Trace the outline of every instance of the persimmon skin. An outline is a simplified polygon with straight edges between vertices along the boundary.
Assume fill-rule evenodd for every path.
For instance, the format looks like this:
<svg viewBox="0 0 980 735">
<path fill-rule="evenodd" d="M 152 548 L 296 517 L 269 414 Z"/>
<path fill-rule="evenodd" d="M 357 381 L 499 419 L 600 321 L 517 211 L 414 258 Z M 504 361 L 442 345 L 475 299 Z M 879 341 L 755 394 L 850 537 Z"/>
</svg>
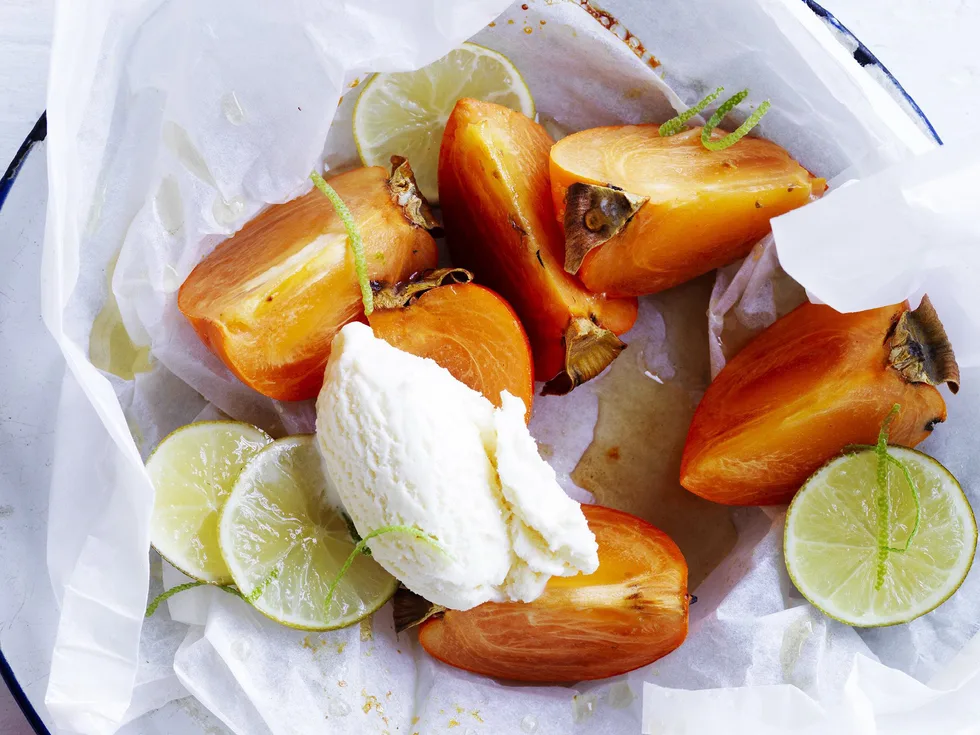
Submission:
<svg viewBox="0 0 980 735">
<path fill-rule="evenodd" d="M 711 501 L 731 505 L 767 505 L 788 503 L 809 476 L 850 444 L 875 444 L 882 423 L 896 403 L 902 410 L 890 427 L 890 443 L 913 447 L 929 435 L 933 426 L 946 418 L 946 404 L 936 387 L 923 383 L 908 383 L 888 362 L 887 336 L 908 305 L 902 304 L 849 314 L 838 313 L 829 306 L 805 303 L 767 328 L 730 361 L 710 385 L 694 415 L 682 457 L 680 480 L 683 487 Z"/>
<path fill-rule="evenodd" d="M 326 196 L 315 189 L 297 199 L 268 208 L 204 258 L 184 281 L 178 295 L 178 306 L 203 341 L 243 383 L 271 398 L 288 401 L 314 398 L 320 389 L 332 339 L 343 325 L 364 315 L 353 257 L 343 225 Z M 393 282 L 408 279 L 412 274 L 435 266 L 438 258 L 435 242 L 426 230 L 410 222 L 388 192 L 388 173 L 380 166 L 353 170 L 328 180 L 353 214 L 363 239 L 369 279 Z"/>
<path fill-rule="evenodd" d="M 564 369 L 565 357 L 563 338 L 572 317 L 586 317 L 617 335 L 629 330 L 637 317 L 636 299 L 611 299 L 590 292 L 574 277 L 564 271 L 564 236 L 552 210 L 547 156 L 553 142 L 544 128 L 522 114 L 496 104 L 465 98 L 458 101 L 448 121 L 440 149 L 439 174 L 440 203 L 453 264 L 471 270 L 477 278 L 505 298 L 519 315 L 532 346 L 535 374 L 540 380 L 548 380 Z"/>
<path fill-rule="evenodd" d="M 763 139 L 747 137 L 727 149 L 712 152 L 701 144 L 701 127 L 662 138 L 657 125 L 633 125 L 596 128 L 573 134 L 556 143 L 549 156 L 554 208 L 559 222 L 564 222 L 567 188 L 576 182 L 618 187 L 635 195 L 649 197 L 619 233 L 587 254 L 577 274 L 589 289 L 615 296 L 634 296 L 660 292 L 746 256 L 756 242 L 769 232 L 769 219 L 806 204 L 812 193 L 822 193 L 826 183 L 813 177 L 778 145 Z"/>
<path fill-rule="evenodd" d="M 446 284 L 426 292 L 409 306 L 390 309 L 375 310 L 369 318 L 369 323 L 377 337 L 406 352 L 433 360 L 460 381 L 482 394 L 496 406 L 501 406 L 500 393 L 505 390 L 524 401 L 529 419 L 533 400 L 534 380 L 530 346 L 523 328 L 516 314 L 507 302 L 491 290 L 475 283 Z"/>
<path fill-rule="evenodd" d="M 681 551 L 666 534 L 642 520 L 621 511 L 586 504 L 582 509 L 598 541 L 600 568 L 591 575 L 551 578 L 542 596 L 530 603 L 487 603 L 464 612 L 450 610 L 421 624 L 419 641 L 427 653 L 449 665 L 496 678 L 532 682 L 573 682 L 611 677 L 647 665 L 676 649 L 686 638 L 688 627 L 687 567 Z"/>
</svg>

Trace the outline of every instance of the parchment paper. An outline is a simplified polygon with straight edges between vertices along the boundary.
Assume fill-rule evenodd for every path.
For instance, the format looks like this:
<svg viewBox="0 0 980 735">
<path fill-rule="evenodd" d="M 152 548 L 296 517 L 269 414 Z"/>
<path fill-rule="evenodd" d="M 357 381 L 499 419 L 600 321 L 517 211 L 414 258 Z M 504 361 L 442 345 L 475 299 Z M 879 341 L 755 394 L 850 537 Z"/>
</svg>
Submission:
<svg viewBox="0 0 980 735">
<path fill-rule="evenodd" d="M 962 142 L 936 150 L 858 181 L 851 180 L 815 205 L 776 219 L 773 225 L 781 264 L 815 298 L 845 313 L 910 299 L 916 304 L 927 292 L 941 316 L 961 367 L 980 367 L 980 217 L 971 185 L 980 174 L 980 147 Z"/>
<path fill-rule="evenodd" d="M 357 82 L 370 72 L 414 68 L 432 61 L 469 36 L 510 56 L 527 78 L 544 123 L 564 131 L 617 122 L 661 121 L 716 86 L 751 87 L 753 102 L 770 96 L 775 104 L 760 129 L 821 176 L 871 172 L 931 146 L 890 97 L 853 63 L 825 28 L 797 0 L 664 0 L 652 6 L 616 0 L 606 8 L 623 23 L 569 1 L 440 0 L 348 2 L 229 0 L 101 0 L 83 5 L 63 0 L 58 7 L 49 99 L 49 207 L 44 266 L 44 316 L 82 390 L 65 392 L 60 419 L 49 531 L 49 569 L 62 612 L 46 703 L 64 732 L 106 733 L 175 697 L 192 694 L 237 733 L 562 733 L 703 732 L 698 719 L 728 713 L 726 732 L 742 726 L 777 732 L 794 716 L 813 726 L 840 701 L 839 728 L 886 722 L 897 706 L 926 706 L 941 695 L 919 683 L 936 674 L 947 689 L 973 675 L 973 658 L 953 675 L 948 663 L 972 632 L 973 611 L 980 601 L 975 576 L 944 610 L 898 632 L 864 637 L 823 618 L 794 594 L 782 569 L 779 511 L 737 513 L 738 546 L 699 588 L 688 643 L 660 662 L 627 676 L 578 688 L 509 686 L 447 668 L 419 652 L 410 635 L 393 636 L 388 610 L 361 627 L 316 636 L 278 627 L 220 590 L 194 590 L 143 624 L 147 595 L 179 582 L 179 573 L 148 555 L 147 523 L 153 499 L 141 459 L 167 431 L 208 411 L 249 420 L 281 435 L 309 428 L 310 406 L 276 404 L 244 388 L 204 349 L 175 309 L 175 289 L 200 258 L 266 204 L 287 200 L 308 188 L 307 173 L 323 161 L 335 169 L 355 162 L 348 128 Z M 569 477 L 590 440 L 601 378 L 563 399 L 539 399 L 532 427 L 569 490 L 584 498 Z M 118 252 L 111 290 L 133 342 L 151 347 L 152 368 L 127 381 L 100 371 L 87 358 L 93 323 L 107 301 L 106 273 Z M 972 489 L 977 469 L 969 461 L 968 416 L 977 399 L 964 376 L 964 394 L 951 404 L 946 444 L 932 447 Z M 944 717 L 967 717 L 972 713 L 970 697 L 955 694 L 943 701 Z M 745 281 L 765 290 L 767 279 L 733 278 L 715 290 Z M 752 297 L 736 284 L 732 306 Z M 730 688 L 763 683 L 780 689 Z"/>
</svg>

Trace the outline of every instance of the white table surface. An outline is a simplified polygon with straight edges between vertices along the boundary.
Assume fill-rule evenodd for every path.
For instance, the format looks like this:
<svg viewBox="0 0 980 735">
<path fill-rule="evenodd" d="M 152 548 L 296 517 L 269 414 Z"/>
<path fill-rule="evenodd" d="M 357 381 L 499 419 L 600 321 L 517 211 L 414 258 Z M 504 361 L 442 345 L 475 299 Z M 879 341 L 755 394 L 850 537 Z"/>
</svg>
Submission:
<svg viewBox="0 0 980 735">
<path fill-rule="evenodd" d="M 974 134 L 974 128 L 980 121 L 980 58 L 974 52 L 976 31 L 980 28 L 980 0 L 823 0 L 823 4 L 880 58 L 927 114 L 946 143 Z M 0 0 L 0 170 L 5 169 L 45 106 L 45 90 L 54 0 Z M 0 734 L 5 735 L 30 735 L 31 731 L 6 689 L 0 684 Z"/>
</svg>

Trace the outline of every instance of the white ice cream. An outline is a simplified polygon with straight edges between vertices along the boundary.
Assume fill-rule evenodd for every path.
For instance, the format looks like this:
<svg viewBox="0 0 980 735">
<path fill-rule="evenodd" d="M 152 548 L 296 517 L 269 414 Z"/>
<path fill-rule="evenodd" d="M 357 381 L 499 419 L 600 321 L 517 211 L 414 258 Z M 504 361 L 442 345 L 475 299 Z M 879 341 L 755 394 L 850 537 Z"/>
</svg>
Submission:
<svg viewBox="0 0 980 735">
<path fill-rule="evenodd" d="M 383 526 L 404 524 L 416 527 L 436 537 L 449 554 L 444 556 L 425 542 L 405 534 L 389 533 L 369 542 L 375 560 L 412 590 L 438 605 L 463 611 L 487 601 L 531 601 L 541 594 L 549 577 L 593 572 L 598 568 L 597 545 L 579 505 L 563 493 L 550 466 L 540 456 L 524 422 L 524 402 L 505 392 L 500 410 L 433 361 L 405 353 L 374 337 L 370 327 L 356 323 L 346 326 L 335 339 L 317 406 L 317 436 L 326 467 L 352 520 L 361 536 Z"/>
</svg>

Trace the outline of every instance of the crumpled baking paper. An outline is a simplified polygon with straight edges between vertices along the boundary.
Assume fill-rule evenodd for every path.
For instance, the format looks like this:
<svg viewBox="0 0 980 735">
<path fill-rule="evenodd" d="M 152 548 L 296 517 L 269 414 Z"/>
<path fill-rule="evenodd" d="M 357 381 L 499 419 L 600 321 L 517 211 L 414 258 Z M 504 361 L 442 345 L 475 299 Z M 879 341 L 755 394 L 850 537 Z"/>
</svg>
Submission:
<svg viewBox="0 0 980 735">
<path fill-rule="evenodd" d="M 963 142 L 940 148 L 857 181 L 849 181 L 815 204 L 773 220 L 779 259 L 786 271 L 805 287 L 812 296 L 842 312 L 858 311 L 909 299 L 916 305 L 927 292 L 944 324 L 961 368 L 980 366 L 980 248 L 980 217 L 973 186 L 980 176 L 980 148 L 975 143 Z"/>
<path fill-rule="evenodd" d="M 708 345 L 712 379 L 720 372 L 729 358 L 762 330 L 806 300 L 806 293 L 781 267 L 776 251 L 774 238 L 771 233 L 756 244 L 744 260 L 718 270 L 708 309 L 709 341 Z"/>
<path fill-rule="evenodd" d="M 182 581 L 180 573 L 147 553 L 152 490 L 141 461 L 168 430 L 201 416 L 228 414 L 281 434 L 309 430 L 311 406 L 277 404 L 246 389 L 203 347 L 175 310 L 175 289 L 200 258 L 268 203 L 285 201 L 307 189 L 310 169 L 355 164 L 349 121 L 360 82 L 371 72 L 421 67 L 468 37 L 506 53 L 522 69 L 548 129 L 565 131 L 618 122 L 661 121 L 720 84 L 775 102 L 759 129 L 823 177 L 866 175 L 931 146 L 893 100 L 854 64 L 825 27 L 797 0 L 663 0 L 653 6 L 610 0 L 604 13 L 568 0 L 469 0 L 296 1 L 286 4 L 223 0 L 100 0 L 82 5 L 62 0 L 57 9 L 48 110 L 50 195 L 43 272 L 45 321 L 64 353 L 74 377 L 62 400 L 49 525 L 49 570 L 61 611 L 46 704 L 62 732 L 110 733 L 131 719 L 130 731 L 166 730 L 164 702 L 190 694 L 237 733 L 600 733 L 702 731 L 695 724 L 728 712 L 725 730 L 779 731 L 833 721 L 836 729 L 909 722 L 939 711 L 950 723 L 974 714 L 965 688 L 978 666 L 980 644 L 965 648 L 980 593 L 975 575 L 943 609 L 909 626 L 859 635 L 820 616 L 794 593 L 781 566 L 779 511 L 736 511 L 737 546 L 698 588 L 689 641 L 673 655 L 628 676 L 580 687 L 515 687 L 448 668 L 420 652 L 410 633 L 394 637 L 387 609 L 362 626 L 318 636 L 278 627 L 220 590 L 195 590 L 174 599 L 144 624 L 147 597 Z M 531 426 L 568 491 L 588 499 L 570 478 L 590 437 L 606 375 L 565 398 L 539 399 Z M 778 311 L 771 246 L 760 245 L 758 276 L 732 267 L 720 276 L 713 301 L 721 356 L 736 349 L 741 329 L 755 329 Z M 152 351 L 152 368 L 127 381 L 94 368 L 88 356 L 93 323 L 107 302 L 111 289 L 129 336 Z M 950 430 L 927 445 L 973 490 L 977 478 L 967 433 Z M 964 421 L 977 401 L 965 374 L 963 394 L 950 405 L 951 428 Z M 638 335 L 655 333 L 667 301 L 646 301 Z M 643 353 L 639 365 L 660 370 L 670 355 Z"/>
</svg>

